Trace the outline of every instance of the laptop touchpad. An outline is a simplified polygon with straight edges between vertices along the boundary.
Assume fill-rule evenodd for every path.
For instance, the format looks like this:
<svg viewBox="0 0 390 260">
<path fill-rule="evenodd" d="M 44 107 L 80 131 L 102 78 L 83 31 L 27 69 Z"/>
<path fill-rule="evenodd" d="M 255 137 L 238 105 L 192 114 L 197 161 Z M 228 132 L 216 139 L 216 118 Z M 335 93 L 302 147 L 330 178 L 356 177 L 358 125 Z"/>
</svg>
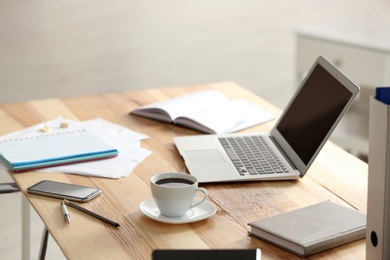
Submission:
<svg viewBox="0 0 390 260">
<path fill-rule="evenodd" d="M 221 154 L 220 153 L 217 149 L 212 149 L 214 150 L 200 150 L 186 151 L 186 154 L 188 158 L 190 163 L 195 165 L 200 164 L 214 164 L 223 163 L 225 162 Z"/>
</svg>

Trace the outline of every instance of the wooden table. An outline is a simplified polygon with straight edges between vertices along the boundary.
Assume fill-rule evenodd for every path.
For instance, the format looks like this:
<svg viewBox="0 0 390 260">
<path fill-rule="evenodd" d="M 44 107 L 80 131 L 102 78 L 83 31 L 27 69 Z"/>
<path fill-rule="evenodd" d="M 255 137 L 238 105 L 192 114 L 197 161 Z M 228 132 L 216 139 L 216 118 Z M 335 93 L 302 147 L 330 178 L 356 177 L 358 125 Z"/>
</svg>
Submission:
<svg viewBox="0 0 390 260">
<path fill-rule="evenodd" d="M 33 172 L 11 174 L 39 215 L 67 258 L 72 259 L 151 259 L 151 254 L 154 249 L 169 249 L 196 248 L 200 249 L 247 248 L 261 248 L 264 259 L 286 258 L 293 259 L 298 257 L 286 251 L 248 235 L 249 228 L 247 223 L 256 220 L 326 200 L 347 204 L 361 211 L 366 211 L 367 191 L 367 164 L 352 156 L 332 143 L 328 142 L 304 178 L 296 181 L 279 181 L 211 184 L 200 185 L 209 191 L 209 200 L 217 206 L 218 212 L 209 219 L 189 224 L 172 225 L 160 223 L 150 219 L 142 214 L 138 207 L 141 202 L 151 198 L 149 180 L 152 175 L 163 172 L 188 172 L 173 143 L 173 136 L 200 134 L 191 130 L 127 114 L 138 106 L 170 98 L 193 91 L 207 89 L 215 89 L 225 92 L 230 98 L 237 97 L 246 99 L 273 113 L 277 117 L 281 114 L 280 110 L 243 88 L 231 82 L 225 82 L 200 86 L 186 87 L 175 87 L 57 99 L 36 100 L 23 103 L 0 105 L 1 134 L 12 132 L 60 116 L 74 120 L 86 120 L 98 117 L 151 136 L 141 144 L 154 152 L 138 165 L 128 178 L 114 179 L 98 178 L 74 175 Z M 65 222 L 60 207 L 60 200 L 41 196 L 26 194 L 26 188 L 42 179 L 46 179 L 100 187 L 104 193 L 97 198 L 82 205 L 120 223 L 122 227 L 116 228 L 85 214 L 72 210 L 72 221 L 70 225 Z M 365 240 L 363 239 L 313 256 L 308 259 L 365 259 Z M 272 121 L 246 130 L 247 132 L 262 131 L 269 131 L 276 121 Z"/>
</svg>

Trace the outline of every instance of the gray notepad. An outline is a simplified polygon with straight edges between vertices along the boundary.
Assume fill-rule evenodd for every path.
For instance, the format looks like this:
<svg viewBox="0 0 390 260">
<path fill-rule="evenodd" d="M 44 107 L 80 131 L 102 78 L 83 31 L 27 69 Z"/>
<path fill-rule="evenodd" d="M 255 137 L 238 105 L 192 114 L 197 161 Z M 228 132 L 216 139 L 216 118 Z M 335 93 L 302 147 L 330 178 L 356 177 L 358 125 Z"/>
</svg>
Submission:
<svg viewBox="0 0 390 260">
<path fill-rule="evenodd" d="M 251 227 L 250 234 L 264 240 L 281 247 L 300 256 L 307 256 L 338 246 L 357 240 L 364 238 L 366 229 L 366 214 L 345 206 L 330 201 L 326 201 L 320 203 L 281 214 L 268 218 L 248 223 Z"/>
</svg>

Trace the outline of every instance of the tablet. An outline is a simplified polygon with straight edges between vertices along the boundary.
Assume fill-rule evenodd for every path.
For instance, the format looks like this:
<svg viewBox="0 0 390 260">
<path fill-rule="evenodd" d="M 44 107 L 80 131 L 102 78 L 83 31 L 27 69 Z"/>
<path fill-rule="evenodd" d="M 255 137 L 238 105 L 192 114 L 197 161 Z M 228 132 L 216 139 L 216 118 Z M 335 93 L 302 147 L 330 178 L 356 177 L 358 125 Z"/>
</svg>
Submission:
<svg viewBox="0 0 390 260">
<path fill-rule="evenodd" d="M 74 201 L 83 202 L 89 201 L 102 193 L 102 192 L 99 188 L 83 186 L 79 185 L 66 183 L 58 182 L 47 180 L 43 180 L 27 188 L 27 192 L 33 194 L 41 195 L 50 197 L 66 199 Z"/>
<path fill-rule="evenodd" d="M 159 250 L 154 250 L 152 254 L 152 260 L 180 260 L 184 259 L 191 260 L 189 259 L 213 260 L 235 260 L 239 259 L 252 260 L 261 260 L 261 249 L 224 249 L 210 250 L 204 249 L 182 250 L 168 250 L 161 249 Z"/>
</svg>

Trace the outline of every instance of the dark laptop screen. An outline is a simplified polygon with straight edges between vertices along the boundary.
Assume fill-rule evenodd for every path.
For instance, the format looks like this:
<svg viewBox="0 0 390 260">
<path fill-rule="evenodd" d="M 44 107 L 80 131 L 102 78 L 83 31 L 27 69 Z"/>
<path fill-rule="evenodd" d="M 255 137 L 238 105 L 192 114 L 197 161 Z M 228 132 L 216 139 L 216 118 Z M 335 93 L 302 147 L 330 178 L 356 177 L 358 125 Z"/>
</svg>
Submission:
<svg viewBox="0 0 390 260">
<path fill-rule="evenodd" d="M 302 88 L 280 122 L 277 128 L 279 131 L 305 164 L 307 165 L 312 157 L 347 104 L 352 95 L 345 87 L 321 66 L 317 65 L 312 72 L 312 74 L 307 80 Z"/>
</svg>

